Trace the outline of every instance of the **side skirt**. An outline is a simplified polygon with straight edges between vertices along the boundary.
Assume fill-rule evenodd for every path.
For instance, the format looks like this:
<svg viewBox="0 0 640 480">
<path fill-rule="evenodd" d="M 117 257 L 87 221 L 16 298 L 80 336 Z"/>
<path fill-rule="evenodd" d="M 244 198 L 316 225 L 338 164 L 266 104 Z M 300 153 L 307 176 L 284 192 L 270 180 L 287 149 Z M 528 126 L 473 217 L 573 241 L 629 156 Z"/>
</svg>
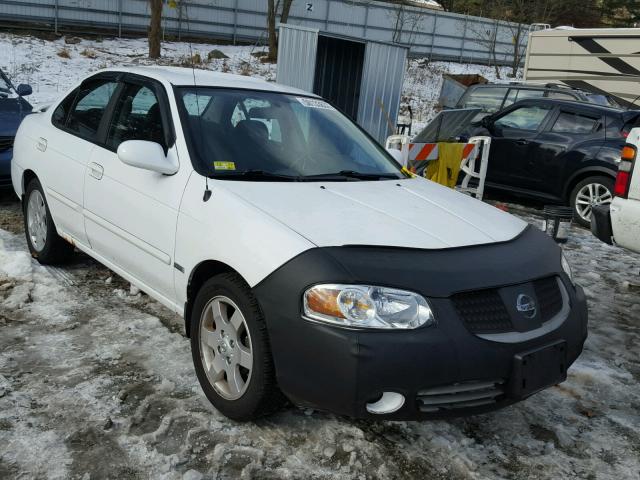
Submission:
<svg viewBox="0 0 640 480">
<path fill-rule="evenodd" d="M 108 268 L 129 282 L 134 285 L 165 306 L 183 318 L 184 310 L 184 306 L 180 306 L 141 281 L 110 261 L 100 255 L 86 245 L 77 241 L 77 240 L 65 232 L 58 229 L 58 234 L 80 250 Z"/>
</svg>

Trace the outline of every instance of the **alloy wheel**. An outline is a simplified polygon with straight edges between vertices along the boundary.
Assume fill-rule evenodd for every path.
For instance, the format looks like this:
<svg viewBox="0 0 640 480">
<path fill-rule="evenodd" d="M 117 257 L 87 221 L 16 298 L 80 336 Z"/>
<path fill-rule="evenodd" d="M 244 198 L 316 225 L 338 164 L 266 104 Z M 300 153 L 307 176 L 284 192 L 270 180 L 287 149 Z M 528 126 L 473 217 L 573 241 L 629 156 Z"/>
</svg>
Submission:
<svg viewBox="0 0 640 480">
<path fill-rule="evenodd" d="M 29 238 L 34 249 L 38 252 L 43 251 L 47 238 L 47 215 L 45 202 L 40 190 L 33 190 L 29 198 L 27 209 L 27 225 Z"/>
<path fill-rule="evenodd" d="M 589 223 L 593 207 L 604 204 L 610 204 L 613 198 L 612 194 L 606 186 L 599 183 L 590 183 L 585 185 L 577 192 L 575 204 L 576 213 L 585 221 Z"/>
<path fill-rule="evenodd" d="M 237 400 L 244 394 L 250 382 L 253 365 L 253 354 L 251 338 L 244 315 L 235 303 L 226 296 L 216 296 L 204 308 L 200 322 L 200 342 L 201 360 L 209 382 L 220 396 L 227 400 Z"/>
</svg>

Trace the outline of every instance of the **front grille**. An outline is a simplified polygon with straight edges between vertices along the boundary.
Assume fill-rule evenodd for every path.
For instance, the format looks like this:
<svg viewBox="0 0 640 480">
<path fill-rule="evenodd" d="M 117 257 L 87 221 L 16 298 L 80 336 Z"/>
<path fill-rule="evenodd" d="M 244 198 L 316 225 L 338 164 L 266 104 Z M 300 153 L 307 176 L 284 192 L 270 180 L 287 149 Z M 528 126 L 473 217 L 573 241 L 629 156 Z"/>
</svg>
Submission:
<svg viewBox="0 0 640 480">
<path fill-rule="evenodd" d="M 421 412 L 428 413 L 433 413 L 441 411 L 478 407 L 494 404 L 505 397 L 504 379 L 464 382 L 422 390 L 417 394 L 418 407 Z"/>
<path fill-rule="evenodd" d="M 559 313 L 562 309 L 563 303 L 563 297 L 556 277 L 550 277 L 538 280 L 533 282 L 533 284 L 538 303 L 540 309 L 541 321 L 545 322 L 549 320 Z"/>
<path fill-rule="evenodd" d="M 456 294 L 451 297 L 452 302 L 457 313 L 469 331 L 475 334 L 493 334 L 511 332 L 515 330 L 508 311 L 500 294 L 500 289 L 486 289 Z M 539 322 L 543 323 L 549 321 L 563 309 L 563 297 L 557 277 L 553 276 L 531 282 L 535 292 L 536 302 L 539 309 Z"/>
<path fill-rule="evenodd" d="M 458 314 L 468 329 L 472 332 L 477 334 L 488 333 L 494 333 L 512 331 L 513 327 L 510 317 L 499 294 L 497 289 L 489 289 L 462 293 L 454 295 L 452 299 L 455 308 Z"/>
<path fill-rule="evenodd" d="M 7 150 L 13 147 L 14 139 L 14 137 L 0 137 L 0 152 Z"/>
</svg>

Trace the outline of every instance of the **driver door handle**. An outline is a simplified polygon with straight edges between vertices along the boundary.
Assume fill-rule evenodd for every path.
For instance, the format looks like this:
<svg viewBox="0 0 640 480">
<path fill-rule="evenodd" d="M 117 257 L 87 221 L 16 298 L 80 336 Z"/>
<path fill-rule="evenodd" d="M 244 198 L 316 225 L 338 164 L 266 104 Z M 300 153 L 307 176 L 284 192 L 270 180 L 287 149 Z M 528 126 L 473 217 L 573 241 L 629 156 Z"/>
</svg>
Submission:
<svg viewBox="0 0 640 480">
<path fill-rule="evenodd" d="M 518 145 L 528 145 L 530 143 L 529 140 L 524 139 L 520 139 L 516 141 L 517 146 Z"/>
<path fill-rule="evenodd" d="M 89 174 L 94 178 L 98 180 L 100 180 L 103 176 L 103 174 L 104 170 L 102 166 L 92 161 L 89 165 Z"/>
</svg>

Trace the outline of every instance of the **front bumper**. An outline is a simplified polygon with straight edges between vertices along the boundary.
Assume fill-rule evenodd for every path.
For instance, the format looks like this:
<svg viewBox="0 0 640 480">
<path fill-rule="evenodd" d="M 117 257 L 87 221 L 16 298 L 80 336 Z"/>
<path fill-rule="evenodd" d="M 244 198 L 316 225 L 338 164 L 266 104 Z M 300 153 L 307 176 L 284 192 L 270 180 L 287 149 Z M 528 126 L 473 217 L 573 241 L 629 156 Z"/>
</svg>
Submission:
<svg viewBox="0 0 640 480">
<path fill-rule="evenodd" d="M 611 205 L 608 204 L 604 205 L 593 206 L 591 218 L 591 230 L 594 235 L 603 242 L 610 245 L 613 244 L 613 237 L 610 206 Z"/>
<path fill-rule="evenodd" d="M 332 252 L 321 261 L 317 253 L 303 254 L 280 269 L 254 289 L 266 317 L 279 386 L 294 403 L 352 417 L 402 420 L 436 418 L 482 413 L 517 402 L 543 388 L 564 380 L 568 366 L 572 364 L 581 352 L 587 335 L 587 310 L 583 289 L 573 287 L 560 268 L 549 272 L 548 260 L 529 250 L 539 268 L 528 278 L 510 282 L 509 277 L 519 272 L 504 264 L 479 279 L 473 279 L 474 267 L 469 261 L 468 254 L 476 258 L 476 266 L 496 260 L 501 247 L 495 245 L 433 253 L 446 256 L 452 255 L 449 274 L 466 263 L 466 271 L 459 272 L 457 285 L 463 290 L 472 283 L 485 286 L 510 285 L 551 274 L 561 278 L 570 304 L 563 322 L 551 331 L 520 341 L 495 341 L 471 332 L 460 319 L 449 294 L 437 295 L 454 277 L 442 272 L 444 280 L 422 288 L 411 287 L 428 298 L 438 321 L 437 326 L 407 331 L 369 331 L 349 330 L 307 321 L 301 317 L 300 295 L 308 285 L 331 280 L 337 283 L 365 283 L 355 264 L 346 266 Z M 370 413 L 366 407 L 379 399 L 383 392 L 400 393 L 405 399 L 403 406 L 395 412 L 381 415 Z M 553 355 L 557 362 L 538 361 L 537 368 L 526 370 L 521 363 L 532 362 L 538 350 L 545 347 L 542 357 Z M 399 279 L 399 273 L 383 268 L 388 274 L 386 285 L 408 289 L 408 284 Z M 369 272 L 367 282 L 380 285 L 382 281 L 375 272 Z M 557 247 L 536 233 L 533 240 L 543 242 L 554 252 Z M 422 269 L 415 259 L 417 251 L 410 252 L 414 274 Z M 378 251 L 371 261 L 385 264 L 384 253 Z M 431 254 L 425 253 L 425 265 L 433 265 Z M 529 239 L 517 242 L 515 251 L 525 246 Z M 394 263 L 398 263 L 398 251 L 392 254 Z M 452 407 L 451 398 L 463 399 Z M 495 284 L 494 277 L 508 280 Z M 503 252 L 508 257 L 509 247 Z"/>
</svg>

